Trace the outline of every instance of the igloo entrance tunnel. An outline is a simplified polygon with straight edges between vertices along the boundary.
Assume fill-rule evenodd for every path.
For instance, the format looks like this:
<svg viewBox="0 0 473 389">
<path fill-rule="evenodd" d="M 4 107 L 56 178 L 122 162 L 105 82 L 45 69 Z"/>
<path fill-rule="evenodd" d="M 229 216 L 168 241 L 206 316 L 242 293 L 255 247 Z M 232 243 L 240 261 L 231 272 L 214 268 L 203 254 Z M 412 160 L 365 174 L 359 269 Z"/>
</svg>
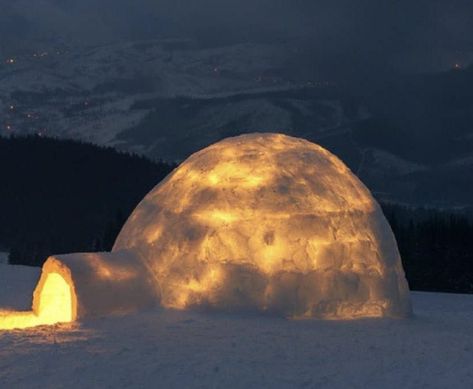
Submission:
<svg viewBox="0 0 473 389">
<path fill-rule="evenodd" d="M 223 140 L 192 155 L 146 196 L 130 216 L 119 235 L 111 253 L 85 253 L 54 256 L 47 260 L 34 295 L 33 313 L 0 314 L 0 327 L 15 315 L 44 316 L 44 311 L 58 312 L 55 308 L 38 308 L 52 273 L 63 281 L 56 292 L 66 298 L 48 297 L 52 304 L 64 311 L 56 322 L 70 321 L 87 316 L 129 312 L 158 305 L 168 308 L 189 309 L 262 311 L 290 317 L 312 317 L 332 319 L 343 319 L 365 317 L 407 317 L 411 312 L 409 292 L 394 236 L 378 204 L 360 180 L 335 156 L 321 147 L 308 141 L 279 134 L 250 134 Z"/>
</svg>

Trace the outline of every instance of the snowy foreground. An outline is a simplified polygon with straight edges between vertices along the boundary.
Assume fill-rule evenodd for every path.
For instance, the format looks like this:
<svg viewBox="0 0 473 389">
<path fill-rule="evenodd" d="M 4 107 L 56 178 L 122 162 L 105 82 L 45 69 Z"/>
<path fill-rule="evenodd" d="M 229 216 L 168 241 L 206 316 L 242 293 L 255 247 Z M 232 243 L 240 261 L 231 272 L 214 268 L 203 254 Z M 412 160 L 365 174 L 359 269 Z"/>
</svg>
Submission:
<svg viewBox="0 0 473 389">
<path fill-rule="evenodd" d="M 75 325 L 71 328 L 60 327 L 0 333 L 0 388 L 90 388 L 151 387 L 174 388 L 293 387 L 418 388 L 422 387 L 465 388 L 473 386 L 473 296 L 424 293 L 412 293 L 416 317 L 406 320 L 320 321 L 315 320 L 293 321 L 270 317 L 171 311 L 153 311 L 130 316 L 97 319 Z M 39 269 L 0 265 L 0 307 L 28 308 L 30 296 L 39 275 Z"/>
</svg>

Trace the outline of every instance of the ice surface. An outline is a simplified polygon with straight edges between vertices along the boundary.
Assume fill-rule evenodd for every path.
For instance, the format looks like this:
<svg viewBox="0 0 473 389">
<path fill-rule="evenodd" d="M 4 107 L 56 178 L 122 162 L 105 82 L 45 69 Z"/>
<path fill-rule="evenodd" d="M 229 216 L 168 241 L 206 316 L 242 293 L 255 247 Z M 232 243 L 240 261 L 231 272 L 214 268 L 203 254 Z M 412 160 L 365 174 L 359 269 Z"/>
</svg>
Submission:
<svg viewBox="0 0 473 389">
<path fill-rule="evenodd" d="M 394 236 L 379 206 L 366 188 L 339 159 L 321 147 L 307 141 L 278 134 L 253 134 L 226 139 L 193 155 L 146 196 L 129 218 L 115 244 L 113 252 L 128 251 L 142 259 L 155 278 L 157 291 L 164 307 L 264 311 L 292 317 L 314 317 L 336 319 L 363 317 L 408 316 L 411 312 L 408 289 Z"/>
</svg>

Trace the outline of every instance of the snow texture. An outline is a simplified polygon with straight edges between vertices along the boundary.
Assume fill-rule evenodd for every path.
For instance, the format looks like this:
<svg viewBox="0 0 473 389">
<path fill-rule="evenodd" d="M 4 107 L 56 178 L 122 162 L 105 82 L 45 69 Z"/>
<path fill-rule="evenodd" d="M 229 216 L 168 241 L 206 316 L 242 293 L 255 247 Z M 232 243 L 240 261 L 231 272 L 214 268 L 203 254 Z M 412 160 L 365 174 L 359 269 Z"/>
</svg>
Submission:
<svg viewBox="0 0 473 389">
<path fill-rule="evenodd" d="M 405 317 L 411 314 L 409 293 L 394 236 L 379 206 L 366 188 L 338 158 L 319 146 L 304 140 L 277 134 L 250 134 L 224 140 L 193 155 L 148 194 L 132 214 L 117 239 L 113 251 L 117 253 L 129 252 L 139 258 L 154 276 L 156 291 L 164 307 L 181 309 L 194 308 L 230 311 L 263 311 L 290 317 L 313 317 L 335 319 L 366 317 Z"/>
<path fill-rule="evenodd" d="M 33 289 L 39 278 L 38 274 L 39 270 L 38 268 L 23 266 L 9 266 L 4 263 L 0 263 L 0 310 L 16 309 L 25 311 L 31 309 L 32 303 L 32 295 Z"/>
<path fill-rule="evenodd" d="M 50 257 L 43 266 L 42 275 L 34 293 L 33 310 L 39 306 L 44 285 L 49 274 L 54 273 L 61 275 L 71 288 L 72 302 L 72 320 L 89 316 L 116 314 L 124 314 L 156 306 L 158 301 L 152 286 L 152 280 L 149 273 L 131 253 L 113 253 L 77 253 L 75 254 L 58 255 Z"/>
<path fill-rule="evenodd" d="M 21 331 L 0 333 L 0 388 L 51 388 L 157 388 L 413 388 L 469 388 L 473 381 L 473 296 L 413 292 L 412 299 L 416 314 L 411 320 L 383 319 L 368 319 L 352 321 L 288 320 L 273 317 L 238 314 L 208 314 L 200 312 L 156 310 L 123 317 L 107 317 L 67 326 L 44 327 Z M 0 305 L 13 300 L 20 290 L 29 298 L 39 276 L 39 269 L 0 265 Z"/>
</svg>

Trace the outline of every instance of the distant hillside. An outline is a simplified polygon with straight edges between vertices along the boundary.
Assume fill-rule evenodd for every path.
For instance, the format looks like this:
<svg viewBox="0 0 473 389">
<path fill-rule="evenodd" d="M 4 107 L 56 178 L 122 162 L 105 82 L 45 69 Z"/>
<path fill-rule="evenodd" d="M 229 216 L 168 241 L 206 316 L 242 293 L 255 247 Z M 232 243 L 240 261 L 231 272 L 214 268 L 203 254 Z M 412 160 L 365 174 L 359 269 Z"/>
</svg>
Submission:
<svg viewBox="0 0 473 389">
<path fill-rule="evenodd" d="M 0 63 L 0 117 L 0 135 L 37 134 L 82 140 L 170 161 L 179 161 L 200 149 L 228 136 L 253 132 L 280 132 L 308 139 L 323 146 L 341 158 L 381 200 L 440 208 L 473 206 L 473 162 L 473 67 L 440 73 L 415 75 L 393 75 L 382 82 L 366 82 L 350 86 L 327 79 L 299 77 L 300 72 L 288 67 L 288 46 L 249 43 L 211 48 L 197 48 L 188 40 L 157 40 L 124 42 L 91 48 L 77 47 L 44 52 L 35 50 L 12 59 L 13 63 Z"/>
<path fill-rule="evenodd" d="M 453 70 L 441 73 L 408 76 L 394 80 L 373 92 L 366 100 L 371 117 L 362 122 L 354 131 L 356 140 L 369 147 L 381 149 L 413 162 L 430 165 L 437 165 L 473 156 L 473 65 L 463 70 Z"/>
<path fill-rule="evenodd" d="M 110 249 L 116 234 L 121 227 L 125 219 L 147 192 L 171 171 L 172 166 L 164 163 L 155 163 L 141 157 L 74 141 L 66 141 L 33 136 L 17 138 L 0 138 L 0 246 L 11 250 L 11 262 L 35 265 L 41 264 L 49 254 L 76 251 Z"/>
</svg>

